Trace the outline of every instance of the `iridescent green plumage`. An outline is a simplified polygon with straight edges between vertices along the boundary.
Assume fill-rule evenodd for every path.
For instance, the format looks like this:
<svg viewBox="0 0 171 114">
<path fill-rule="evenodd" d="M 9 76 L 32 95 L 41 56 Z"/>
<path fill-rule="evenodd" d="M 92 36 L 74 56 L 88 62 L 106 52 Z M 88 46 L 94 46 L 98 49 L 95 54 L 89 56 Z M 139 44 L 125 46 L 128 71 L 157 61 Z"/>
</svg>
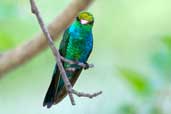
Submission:
<svg viewBox="0 0 171 114">
<path fill-rule="evenodd" d="M 90 13 L 86 12 L 83 12 L 78 15 L 78 16 L 68 29 L 65 32 L 62 39 L 59 50 L 60 54 L 64 57 L 71 60 L 86 63 L 90 54 L 92 50 L 93 45 L 92 26 L 93 28 L 94 19 L 92 15 Z M 56 64 L 52 79 L 51 83 L 45 97 L 43 105 L 44 106 L 48 105 L 46 106 L 49 108 L 54 104 L 56 104 L 62 100 L 66 95 L 66 91 L 64 85 L 64 83 L 61 77 L 60 72 L 57 65 Z M 74 85 L 82 70 L 82 69 L 80 66 L 76 65 L 72 65 L 67 63 L 63 63 L 63 65 L 65 69 L 73 67 L 77 70 L 73 72 L 67 72 L 67 76 L 69 79 L 72 85 Z"/>
</svg>

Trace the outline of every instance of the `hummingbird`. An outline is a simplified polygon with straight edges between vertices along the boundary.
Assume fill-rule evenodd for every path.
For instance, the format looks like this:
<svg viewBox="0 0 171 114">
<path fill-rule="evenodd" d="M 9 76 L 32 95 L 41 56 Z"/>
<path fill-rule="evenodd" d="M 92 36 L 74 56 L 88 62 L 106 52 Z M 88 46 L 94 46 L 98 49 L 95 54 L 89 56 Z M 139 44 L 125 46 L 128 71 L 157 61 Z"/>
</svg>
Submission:
<svg viewBox="0 0 171 114">
<path fill-rule="evenodd" d="M 93 37 L 92 30 L 94 22 L 94 18 L 92 14 L 88 12 L 80 12 L 73 22 L 65 31 L 63 35 L 63 38 L 60 44 L 59 49 L 59 53 L 65 58 L 76 62 L 80 62 L 84 63 L 87 67 L 88 69 L 88 65 L 87 61 L 91 52 L 92 52 L 93 46 Z M 47 106 L 47 108 L 50 108 L 51 106 L 56 104 L 60 102 L 67 94 L 67 92 L 65 88 L 64 82 L 62 78 L 57 64 L 56 63 L 55 68 L 52 77 L 52 79 L 44 99 L 43 106 Z M 73 87 L 78 78 L 80 74 L 83 69 L 82 67 L 77 65 L 78 64 L 71 64 L 64 62 L 62 62 L 64 69 L 70 68 L 74 68 L 76 69 L 72 72 L 70 71 L 66 71 L 66 74 Z"/>
</svg>

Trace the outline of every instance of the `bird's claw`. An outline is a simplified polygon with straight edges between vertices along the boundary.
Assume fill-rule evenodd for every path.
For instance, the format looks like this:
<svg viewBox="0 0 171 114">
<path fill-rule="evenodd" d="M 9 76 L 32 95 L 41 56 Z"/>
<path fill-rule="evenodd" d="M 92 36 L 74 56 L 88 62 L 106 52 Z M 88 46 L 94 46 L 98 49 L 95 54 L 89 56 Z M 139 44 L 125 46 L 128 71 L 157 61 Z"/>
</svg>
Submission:
<svg viewBox="0 0 171 114">
<path fill-rule="evenodd" d="M 86 70 L 90 68 L 89 64 L 86 62 L 84 62 L 84 65 L 86 66 L 82 67 Z M 79 64 L 79 61 L 75 61 L 74 60 L 75 64 Z"/>
<path fill-rule="evenodd" d="M 84 69 L 87 70 L 89 68 L 89 64 L 86 62 L 84 63 L 85 65 Z"/>
</svg>

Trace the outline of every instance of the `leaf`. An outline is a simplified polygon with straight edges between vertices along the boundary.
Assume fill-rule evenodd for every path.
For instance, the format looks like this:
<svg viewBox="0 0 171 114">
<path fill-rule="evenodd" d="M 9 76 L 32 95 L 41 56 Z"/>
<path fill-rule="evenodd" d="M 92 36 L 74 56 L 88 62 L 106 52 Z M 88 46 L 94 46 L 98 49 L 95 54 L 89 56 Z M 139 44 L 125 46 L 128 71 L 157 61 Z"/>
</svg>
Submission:
<svg viewBox="0 0 171 114">
<path fill-rule="evenodd" d="M 14 47 L 14 43 L 11 36 L 5 33 L 0 32 L 0 51 L 3 51 L 9 48 L 10 48 Z"/>
<path fill-rule="evenodd" d="M 121 114 L 137 114 L 136 111 L 137 113 L 136 107 L 135 109 L 134 105 L 128 104 L 124 104 L 120 106 L 118 110 L 118 113 Z"/>
<path fill-rule="evenodd" d="M 147 95 L 152 92 L 152 85 L 151 85 L 149 80 L 142 74 L 136 71 L 130 69 L 124 68 L 119 68 L 119 71 L 121 75 L 133 88 L 136 92 L 141 93 L 139 94 Z"/>
<path fill-rule="evenodd" d="M 165 36 L 163 40 L 162 41 L 167 48 L 171 49 L 171 36 Z"/>
<path fill-rule="evenodd" d="M 166 80 L 170 81 L 171 79 L 171 37 L 165 37 L 162 41 L 164 45 L 163 44 L 163 48 L 162 46 L 161 49 L 152 56 L 152 63 L 157 70 L 158 70 L 161 75 L 162 78 L 163 76 Z"/>
<path fill-rule="evenodd" d="M 150 113 L 151 114 L 163 114 L 162 110 L 160 108 L 162 107 L 153 106 L 152 108 L 151 106 Z"/>
<path fill-rule="evenodd" d="M 5 20 L 11 17 L 12 18 L 14 18 L 14 16 L 17 12 L 17 2 L 5 1 L 6 0 L 2 1 L 1 0 L 0 7 L 0 20 L 5 19 Z"/>
</svg>

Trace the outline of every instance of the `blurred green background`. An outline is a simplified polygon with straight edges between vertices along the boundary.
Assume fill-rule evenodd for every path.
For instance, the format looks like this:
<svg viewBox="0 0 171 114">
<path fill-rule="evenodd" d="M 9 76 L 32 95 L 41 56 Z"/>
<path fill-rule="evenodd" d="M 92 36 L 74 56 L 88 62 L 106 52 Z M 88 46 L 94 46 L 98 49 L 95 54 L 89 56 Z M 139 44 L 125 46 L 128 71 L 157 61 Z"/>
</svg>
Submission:
<svg viewBox="0 0 171 114">
<path fill-rule="evenodd" d="M 171 114 L 171 32 L 171 0 L 107 0 L 109 1 L 96 0 L 88 10 L 95 15 L 95 24 L 93 29 L 94 37 L 94 49 L 88 62 L 94 64 L 95 68 L 82 72 L 82 73 L 74 88 L 80 91 L 91 92 L 102 90 L 103 94 L 91 100 L 86 98 L 81 98 L 75 97 L 77 106 L 72 106 L 68 97 L 66 97 L 63 101 L 49 109 L 42 107 L 43 99 L 49 85 L 54 67 L 55 61 L 50 49 L 48 49 L 20 67 L 7 74 L 4 78 L 0 80 L 0 114 L 72 114 Z M 30 40 L 36 34 L 41 31 L 34 15 L 31 14 L 29 2 L 28 0 L 0 0 L 0 53 L 4 52 L 21 44 Z M 58 0 L 36 0 L 42 15 L 47 24 L 51 22 L 66 6 L 71 0 L 56 1 Z M 59 41 L 57 41 L 56 45 L 58 48 Z"/>
</svg>

